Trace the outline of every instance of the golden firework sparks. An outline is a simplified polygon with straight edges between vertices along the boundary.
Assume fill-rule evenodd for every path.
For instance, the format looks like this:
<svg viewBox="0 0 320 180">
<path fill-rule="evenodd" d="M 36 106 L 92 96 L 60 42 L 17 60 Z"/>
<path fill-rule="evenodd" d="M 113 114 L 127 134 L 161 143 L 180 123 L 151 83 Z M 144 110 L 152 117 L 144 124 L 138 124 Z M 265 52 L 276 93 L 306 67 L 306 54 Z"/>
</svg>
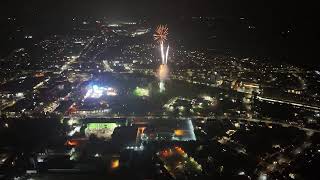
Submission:
<svg viewBox="0 0 320 180">
<path fill-rule="evenodd" d="M 160 44 L 167 40 L 167 36 L 169 33 L 168 34 L 168 29 L 167 25 L 159 25 L 156 29 L 155 34 L 152 36 L 154 36 L 154 40 L 160 43 Z"/>
</svg>

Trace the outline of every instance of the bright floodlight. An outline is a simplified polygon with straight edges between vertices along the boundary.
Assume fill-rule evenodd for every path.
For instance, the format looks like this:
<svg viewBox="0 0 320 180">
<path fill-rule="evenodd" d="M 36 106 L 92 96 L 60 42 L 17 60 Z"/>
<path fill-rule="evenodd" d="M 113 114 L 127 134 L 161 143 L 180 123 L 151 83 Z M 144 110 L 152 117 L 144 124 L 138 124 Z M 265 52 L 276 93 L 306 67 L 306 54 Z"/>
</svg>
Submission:
<svg viewBox="0 0 320 180">
<path fill-rule="evenodd" d="M 135 96 L 141 96 L 139 97 L 144 96 L 149 96 L 149 90 L 144 88 L 136 87 L 136 88 L 133 93 Z"/>
<path fill-rule="evenodd" d="M 110 87 L 101 87 L 97 85 L 92 85 L 94 86 L 89 86 L 89 88 L 84 98 L 86 99 L 87 98 L 99 98 L 104 95 L 111 96 L 116 96 L 117 94 L 116 90 Z"/>
<path fill-rule="evenodd" d="M 160 92 L 164 92 L 165 90 L 165 85 L 163 81 L 164 80 L 160 80 L 159 86 Z"/>
</svg>

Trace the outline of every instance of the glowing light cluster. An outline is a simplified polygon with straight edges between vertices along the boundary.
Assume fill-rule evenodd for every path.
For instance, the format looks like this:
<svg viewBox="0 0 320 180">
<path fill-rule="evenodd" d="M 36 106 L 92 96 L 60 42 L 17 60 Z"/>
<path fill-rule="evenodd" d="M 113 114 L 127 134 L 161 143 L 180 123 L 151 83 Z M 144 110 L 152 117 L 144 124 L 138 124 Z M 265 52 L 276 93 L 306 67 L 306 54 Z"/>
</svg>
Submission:
<svg viewBox="0 0 320 180">
<path fill-rule="evenodd" d="M 185 134 L 184 130 L 178 129 L 176 130 L 174 130 L 175 137 L 176 136 L 181 136 L 185 135 Z"/>
<path fill-rule="evenodd" d="M 149 96 L 149 90 L 144 88 L 136 87 L 136 88 L 133 93 L 135 96 Z"/>
<path fill-rule="evenodd" d="M 157 153 L 157 154 L 159 158 L 163 163 L 165 168 L 170 174 L 174 179 L 179 179 L 183 173 L 190 173 L 197 174 L 202 172 L 202 167 L 199 163 L 195 161 L 193 157 L 189 156 L 181 147 L 175 146 L 177 147 L 168 148 L 161 151 Z"/>
<path fill-rule="evenodd" d="M 116 90 L 110 87 L 108 87 L 107 90 L 107 96 L 116 96 L 117 94 Z"/>
<path fill-rule="evenodd" d="M 203 95 L 202 98 L 207 101 L 212 102 L 216 101 L 215 100 L 214 98 L 207 95 Z"/>
<path fill-rule="evenodd" d="M 113 159 L 111 162 L 111 169 L 117 169 L 118 168 L 120 164 L 119 159 Z"/>
<path fill-rule="evenodd" d="M 87 98 L 99 98 L 104 95 L 111 96 L 116 96 L 117 94 L 116 90 L 110 87 L 100 87 L 97 85 L 92 85 L 94 86 L 89 86 L 88 90 L 84 98 L 86 99 Z"/>
<path fill-rule="evenodd" d="M 159 76 L 159 79 L 162 80 L 166 80 L 168 77 L 168 70 L 169 72 L 167 65 L 165 64 L 161 64 L 159 70 L 159 74 L 158 72 Z"/>
<path fill-rule="evenodd" d="M 165 85 L 163 80 L 160 80 L 159 85 L 160 92 L 164 92 L 165 90 Z"/>
</svg>

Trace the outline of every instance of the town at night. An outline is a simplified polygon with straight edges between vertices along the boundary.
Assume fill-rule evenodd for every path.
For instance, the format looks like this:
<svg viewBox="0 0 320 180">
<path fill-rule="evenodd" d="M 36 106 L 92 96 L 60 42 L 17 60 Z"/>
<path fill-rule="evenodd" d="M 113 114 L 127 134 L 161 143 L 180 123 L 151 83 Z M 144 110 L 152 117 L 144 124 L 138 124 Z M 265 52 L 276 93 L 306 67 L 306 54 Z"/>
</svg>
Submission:
<svg viewBox="0 0 320 180">
<path fill-rule="evenodd" d="M 317 169 L 320 165 L 320 68 L 316 54 L 316 37 L 320 33 L 315 26 L 314 7 L 289 1 L 280 2 L 264 1 L 259 2 L 246 0 L 242 2 L 201 0 L 154 1 L 104 0 L 82 1 L 72 0 L 64 2 L 59 0 L 41 1 L 37 0 L 25 1 L 14 0 L 0 3 L 0 168 L 0 179 L 17 180 L 81 180 L 94 179 L 171 180 L 198 179 L 255 180 L 320 179 Z"/>
</svg>

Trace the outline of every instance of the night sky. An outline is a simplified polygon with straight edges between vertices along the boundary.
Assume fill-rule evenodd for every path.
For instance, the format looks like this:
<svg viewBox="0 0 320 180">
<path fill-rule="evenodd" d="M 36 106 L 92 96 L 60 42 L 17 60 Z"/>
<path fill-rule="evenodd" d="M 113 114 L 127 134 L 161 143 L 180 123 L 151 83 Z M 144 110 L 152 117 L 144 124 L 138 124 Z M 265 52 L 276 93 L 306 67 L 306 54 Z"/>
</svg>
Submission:
<svg viewBox="0 0 320 180">
<path fill-rule="evenodd" d="M 204 16 L 246 17 L 252 21 L 260 30 L 260 34 L 265 40 L 270 42 L 267 48 L 273 47 L 273 43 L 279 42 L 272 39 L 278 35 L 283 37 L 281 45 L 275 47 L 286 52 L 280 56 L 287 61 L 294 63 L 310 66 L 319 66 L 316 60 L 317 44 L 316 39 L 319 39 L 319 30 L 317 27 L 316 5 L 309 2 L 298 2 L 286 0 L 282 1 L 248 0 L 235 1 L 227 0 L 166 0 L 161 1 L 155 0 L 118 0 L 114 1 L 108 0 L 80 0 L 31 0 L 25 1 L 11 0 L 1 1 L 0 13 L 2 18 L 13 15 L 17 17 L 28 18 L 32 19 L 35 16 L 42 18 L 55 19 L 59 19 L 70 18 L 74 16 L 115 17 L 148 17 L 156 21 L 173 21 L 179 17 Z M 281 35 L 281 32 L 286 32 L 291 31 Z M 280 51 L 276 49 L 273 51 Z"/>
</svg>

